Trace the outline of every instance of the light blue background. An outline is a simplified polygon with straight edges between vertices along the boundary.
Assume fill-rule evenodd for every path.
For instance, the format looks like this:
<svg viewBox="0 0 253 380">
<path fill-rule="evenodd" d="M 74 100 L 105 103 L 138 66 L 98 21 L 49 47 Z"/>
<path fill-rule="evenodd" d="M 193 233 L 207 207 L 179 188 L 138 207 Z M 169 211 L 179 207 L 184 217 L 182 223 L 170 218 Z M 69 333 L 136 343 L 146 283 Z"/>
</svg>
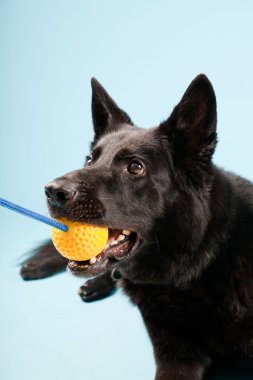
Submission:
<svg viewBox="0 0 253 380">
<path fill-rule="evenodd" d="M 253 56 L 252 52 L 253 22 L 253 2 L 249 0 L 235 1 L 133 1 L 104 1 L 0 0 L 0 196 L 47 215 L 43 186 L 52 179 L 82 165 L 92 136 L 90 105 L 90 79 L 93 75 L 104 85 L 114 98 L 130 115 L 137 125 L 147 127 L 154 126 L 168 115 L 192 79 L 200 72 L 207 74 L 214 86 L 217 95 L 219 144 L 215 158 L 217 164 L 253 179 L 252 152 L 253 125 L 252 116 L 253 94 Z M 0 378 L 4 380 L 61 379 L 153 380 L 155 370 L 151 347 L 139 313 L 121 293 L 107 300 L 92 304 L 83 304 L 76 293 L 82 281 L 66 273 L 43 281 L 23 282 L 19 276 L 17 264 L 20 256 L 50 236 L 50 228 L 1 208 L 0 217 L 1 250 L 0 254 L 1 322 Z"/>
</svg>

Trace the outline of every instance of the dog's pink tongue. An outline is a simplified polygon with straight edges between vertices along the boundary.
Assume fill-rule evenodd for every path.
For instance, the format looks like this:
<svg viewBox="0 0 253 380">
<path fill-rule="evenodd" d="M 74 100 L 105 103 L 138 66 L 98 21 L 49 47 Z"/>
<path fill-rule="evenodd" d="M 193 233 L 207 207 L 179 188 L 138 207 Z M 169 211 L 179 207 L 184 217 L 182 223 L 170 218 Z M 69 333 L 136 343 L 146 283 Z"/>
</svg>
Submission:
<svg viewBox="0 0 253 380">
<path fill-rule="evenodd" d="M 118 230 L 110 230 L 109 236 L 107 244 L 111 244 L 114 240 L 116 240 L 119 235 L 120 235 L 120 231 Z"/>
</svg>

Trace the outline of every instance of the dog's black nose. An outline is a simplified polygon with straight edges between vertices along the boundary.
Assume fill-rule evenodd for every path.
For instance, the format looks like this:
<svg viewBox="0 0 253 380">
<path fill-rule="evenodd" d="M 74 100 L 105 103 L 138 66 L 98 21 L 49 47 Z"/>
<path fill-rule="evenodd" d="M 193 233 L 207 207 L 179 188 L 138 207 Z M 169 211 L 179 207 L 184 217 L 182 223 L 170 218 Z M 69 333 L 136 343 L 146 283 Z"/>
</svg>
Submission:
<svg viewBox="0 0 253 380">
<path fill-rule="evenodd" d="M 45 186 L 45 192 L 48 202 L 53 206 L 62 206 L 68 201 L 74 198 L 74 197 L 76 193 L 75 185 L 69 182 L 65 183 L 64 182 L 55 180 L 55 181 L 51 182 Z"/>
</svg>

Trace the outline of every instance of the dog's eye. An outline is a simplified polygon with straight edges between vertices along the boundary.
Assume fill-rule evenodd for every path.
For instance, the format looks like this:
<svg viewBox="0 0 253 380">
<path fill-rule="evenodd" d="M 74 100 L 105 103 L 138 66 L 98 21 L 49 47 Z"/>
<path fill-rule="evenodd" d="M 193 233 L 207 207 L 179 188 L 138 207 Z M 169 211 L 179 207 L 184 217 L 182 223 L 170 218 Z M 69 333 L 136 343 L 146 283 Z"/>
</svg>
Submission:
<svg viewBox="0 0 253 380">
<path fill-rule="evenodd" d="M 92 155 L 88 155 L 87 157 L 86 155 L 86 165 L 90 165 L 92 162 Z"/>
<path fill-rule="evenodd" d="M 128 166 L 127 169 L 129 173 L 137 175 L 142 175 L 144 172 L 144 168 L 141 162 L 140 162 L 136 160 L 132 161 Z"/>
</svg>

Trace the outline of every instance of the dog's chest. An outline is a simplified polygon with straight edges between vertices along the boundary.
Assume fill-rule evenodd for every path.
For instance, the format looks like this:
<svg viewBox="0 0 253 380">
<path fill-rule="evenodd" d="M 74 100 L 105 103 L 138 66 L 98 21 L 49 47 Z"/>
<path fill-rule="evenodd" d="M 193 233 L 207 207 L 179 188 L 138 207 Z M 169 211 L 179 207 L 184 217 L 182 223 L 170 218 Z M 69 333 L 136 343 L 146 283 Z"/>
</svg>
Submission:
<svg viewBox="0 0 253 380">
<path fill-rule="evenodd" d="M 245 314 L 249 316 L 249 312 L 238 300 L 237 293 L 230 293 L 229 301 L 226 297 L 227 292 L 221 294 L 219 298 L 209 290 L 199 284 L 190 289 L 179 290 L 161 286 L 145 285 L 136 285 L 122 278 L 119 284 L 130 299 L 140 310 L 144 318 L 149 318 L 154 319 L 160 324 L 169 325 L 176 328 L 183 325 L 185 329 L 190 329 L 198 331 L 209 331 L 211 335 L 215 332 L 220 334 L 227 329 L 231 330 L 232 325 L 237 328 L 238 321 L 244 323 Z M 238 305 L 236 310 L 234 304 Z"/>
<path fill-rule="evenodd" d="M 163 319 L 169 322 L 173 323 L 186 320 L 191 321 L 198 320 L 202 316 L 210 315 L 212 311 L 212 305 L 210 301 L 206 296 L 201 289 L 197 290 L 183 290 L 183 291 L 172 289 L 168 287 L 149 285 L 136 285 L 124 279 L 120 279 L 119 285 L 129 297 L 133 304 L 139 307 L 143 315 L 151 315 L 156 317 L 161 320 Z"/>
</svg>

